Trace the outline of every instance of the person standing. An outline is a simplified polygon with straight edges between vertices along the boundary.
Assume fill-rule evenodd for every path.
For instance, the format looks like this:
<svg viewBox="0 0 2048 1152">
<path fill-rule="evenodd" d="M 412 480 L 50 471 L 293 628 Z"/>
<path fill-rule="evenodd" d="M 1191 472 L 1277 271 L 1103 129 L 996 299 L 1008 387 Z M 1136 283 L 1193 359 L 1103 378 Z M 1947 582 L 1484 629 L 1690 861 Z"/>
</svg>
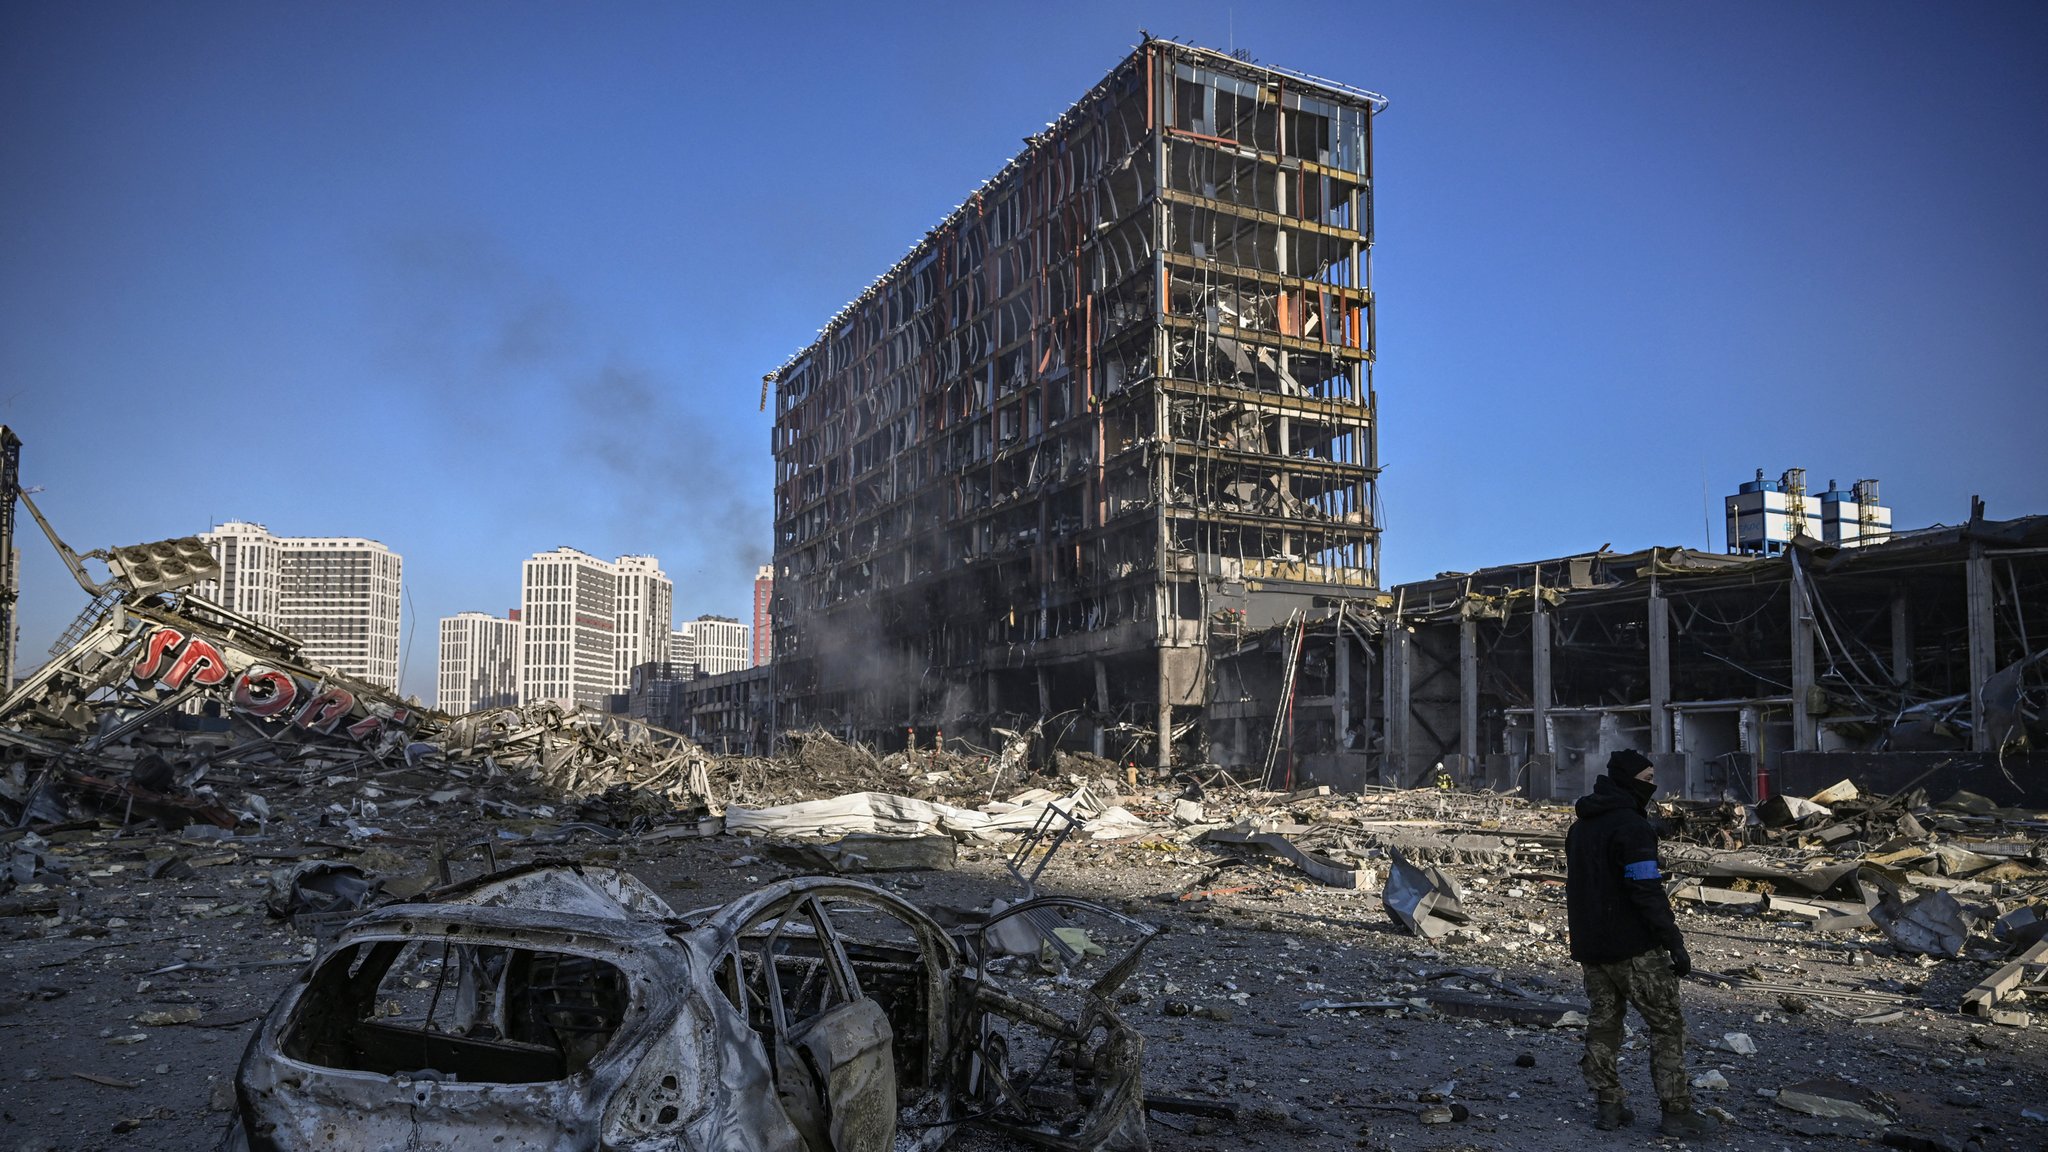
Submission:
<svg viewBox="0 0 2048 1152">
<path fill-rule="evenodd" d="M 1684 1066 L 1684 1023 L 1679 1000 L 1679 979 L 1691 970 L 1691 962 L 1664 888 L 1657 850 L 1657 836 L 1645 813 L 1656 791 L 1653 763 L 1640 752 L 1625 749 L 1612 754 L 1592 793 L 1579 799 L 1566 841 L 1568 925 L 1571 955 L 1580 964 L 1590 1005 L 1581 1068 L 1597 1099 L 1596 1129 L 1613 1130 L 1633 1121 L 1618 1074 L 1619 1051 L 1627 1009 L 1632 1004 L 1648 1024 L 1652 1077 L 1662 1109 L 1661 1132 L 1670 1137 L 1704 1136 L 1718 1129 L 1719 1120 L 1695 1110 Z"/>
</svg>

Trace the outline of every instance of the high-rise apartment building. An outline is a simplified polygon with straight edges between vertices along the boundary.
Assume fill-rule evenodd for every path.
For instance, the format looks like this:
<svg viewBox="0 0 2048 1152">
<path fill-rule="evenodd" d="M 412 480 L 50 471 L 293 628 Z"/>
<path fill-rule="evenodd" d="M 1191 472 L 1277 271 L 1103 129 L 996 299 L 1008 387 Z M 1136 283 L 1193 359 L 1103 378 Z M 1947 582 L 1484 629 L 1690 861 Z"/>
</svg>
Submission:
<svg viewBox="0 0 2048 1152">
<path fill-rule="evenodd" d="M 1210 624 L 1270 625 L 1319 602 L 1372 595 L 1378 580 L 1372 247 L 1372 120 L 1386 101 L 1372 93 L 1181 44 L 1149 39 L 1119 65 L 768 378 L 775 391 L 774 663 L 779 729 L 846 725 L 874 735 L 971 716 L 984 726 L 1073 709 L 1094 737 L 1133 711 L 1160 734 L 1153 751 L 1166 763 L 1172 731 L 1207 708 Z"/>
<path fill-rule="evenodd" d="M 232 520 L 200 535 L 221 567 L 220 577 L 193 585 L 195 595 L 270 626 L 278 625 L 280 606 L 282 542 L 260 524 Z"/>
<path fill-rule="evenodd" d="M 440 620 L 437 672 L 436 708 L 457 715 L 487 708 L 512 706 L 518 702 L 518 665 L 521 625 L 517 619 L 495 617 L 483 612 L 464 612 Z"/>
<path fill-rule="evenodd" d="M 522 563 L 521 632 L 518 697 L 521 704 L 546 700 L 602 710 L 618 688 L 617 649 L 618 620 L 617 613 L 618 577 L 616 565 L 565 546 L 534 555 Z"/>
<path fill-rule="evenodd" d="M 752 647 L 751 662 L 754 666 L 767 665 L 771 662 L 773 566 L 761 566 L 757 571 L 753 589 Z"/>
<path fill-rule="evenodd" d="M 261 524 L 236 521 L 200 534 L 223 569 L 219 578 L 194 585 L 195 594 L 299 639 L 306 658 L 341 674 L 393 689 L 399 680 L 402 583 L 402 558 L 379 542 L 361 538 L 275 537 Z"/>
<path fill-rule="evenodd" d="M 615 658 L 617 675 L 614 691 L 621 694 L 630 691 L 632 669 L 644 663 L 670 663 L 669 639 L 673 621 L 673 585 L 660 568 L 659 560 L 651 556 L 622 556 L 614 563 L 617 576 L 617 621 Z"/>
<path fill-rule="evenodd" d="M 358 538 L 283 538 L 280 557 L 279 628 L 303 641 L 308 658 L 377 685 L 396 688 L 400 673 L 401 558 L 377 541 Z"/>
<path fill-rule="evenodd" d="M 697 675 L 695 633 L 684 628 L 678 628 L 671 631 L 670 652 L 670 663 L 674 667 L 676 676 L 682 679 L 688 679 Z"/>
<path fill-rule="evenodd" d="M 749 627 L 732 618 L 710 615 L 704 615 L 678 626 L 678 635 L 686 635 L 698 676 L 711 676 L 745 669 L 750 666 Z"/>
</svg>

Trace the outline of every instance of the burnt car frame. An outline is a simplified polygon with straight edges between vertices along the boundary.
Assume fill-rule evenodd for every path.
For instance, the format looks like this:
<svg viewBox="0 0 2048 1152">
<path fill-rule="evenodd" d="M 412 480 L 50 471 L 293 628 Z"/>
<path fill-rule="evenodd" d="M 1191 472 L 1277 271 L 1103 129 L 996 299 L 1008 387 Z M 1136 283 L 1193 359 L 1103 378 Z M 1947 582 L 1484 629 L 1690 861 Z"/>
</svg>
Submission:
<svg viewBox="0 0 2048 1152">
<path fill-rule="evenodd" d="M 808 876 L 774 883 L 715 909 L 678 914 L 627 872 L 546 862 L 492 874 L 366 914 L 345 927 L 280 997 L 253 1035 L 236 1076 L 237 1113 L 222 1146 L 266 1152 L 395 1148 L 601 1150 L 608 1152 L 866 1152 L 940 1148 L 965 1122 L 986 1125 L 1045 1148 L 1110 1152 L 1146 1149 L 1139 1034 L 1115 1014 L 1111 1001 L 1154 929 L 1088 901 L 1049 896 L 1012 906 L 967 929 L 950 931 L 892 892 L 857 880 Z"/>
</svg>

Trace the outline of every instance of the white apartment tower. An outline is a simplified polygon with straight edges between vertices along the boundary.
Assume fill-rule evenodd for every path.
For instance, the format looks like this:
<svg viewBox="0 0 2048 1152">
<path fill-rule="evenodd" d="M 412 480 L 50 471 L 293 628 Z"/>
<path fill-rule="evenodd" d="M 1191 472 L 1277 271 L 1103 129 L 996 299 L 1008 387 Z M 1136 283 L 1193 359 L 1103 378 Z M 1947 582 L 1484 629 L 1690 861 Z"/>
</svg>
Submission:
<svg viewBox="0 0 2048 1152">
<path fill-rule="evenodd" d="M 400 641 L 401 558 L 377 541 L 358 538 L 282 538 L 280 551 L 279 628 L 302 641 L 307 658 L 373 684 L 395 689 L 399 681 Z"/>
<path fill-rule="evenodd" d="M 371 684 L 395 689 L 399 680 L 402 558 L 379 542 L 362 538 L 274 537 L 262 524 L 231 522 L 200 535 L 222 567 L 220 578 L 195 585 L 195 594 L 290 635 L 302 643 L 307 660 Z"/>
<path fill-rule="evenodd" d="M 689 634 L 698 676 L 709 676 L 746 669 L 751 666 L 750 633 L 748 626 L 728 617 L 706 615 L 680 625 L 679 634 Z"/>
<path fill-rule="evenodd" d="M 465 612 L 439 620 L 436 708 L 455 716 L 487 708 L 512 706 L 518 702 L 518 661 L 522 622 L 478 612 Z"/>
<path fill-rule="evenodd" d="M 271 627 L 277 627 L 281 576 L 281 542 L 260 524 L 232 520 L 200 535 L 222 569 L 219 578 L 202 581 L 192 586 L 195 595 Z"/>
<path fill-rule="evenodd" d="M 548 700 L 574 706 L 604 710 L 609 696 L 618 691 L 618 566 L 567 546 L 529 557 L 522 566 L 521 626 L 522 632 L 518 676 L 518 699 L 522 704 Z"/>
<path fill-rule="evenodd" d="M 669 660 L 679 678 L 690 679 L 697 677 L 695 637 L 693 632 L 680 628 L 671 631 Z"/>
<path fill-rule="evenodd" d="M 644 663 L 668 663 L 672 660 L 670 640 L 673 614 L 673 584 L 660 569 L 659 560 L 651 556 L 622 556 L 616 561 L 617 589 L 615 669 L 615 693 L 629 692 L 632 669 Z"/>
</svg>

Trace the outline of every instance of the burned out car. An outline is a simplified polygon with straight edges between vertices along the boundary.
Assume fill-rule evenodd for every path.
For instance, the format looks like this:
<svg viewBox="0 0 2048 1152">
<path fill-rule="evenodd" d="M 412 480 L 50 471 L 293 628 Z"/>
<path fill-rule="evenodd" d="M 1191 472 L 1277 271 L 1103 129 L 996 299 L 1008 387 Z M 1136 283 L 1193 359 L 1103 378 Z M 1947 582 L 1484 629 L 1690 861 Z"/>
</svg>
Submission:
<svg viewBox="0 0 2048 1152">
<path fill-rule="evenodd" d="M 1045 1148 L 1145 1149 L 1140 1036 L 1113 1012 L 1111 996 L 1134 967 L 1152 928 L 1094 904 L 1057 897 L 1026 901 L 953 933 L 898 896 L 867 883 L 826 877 L 785 879 L 719 908 L 679 915 L 630 874 L 570 864 L 514 868 L 367 914 L 347 926 L 280 998 L 252 1037 L 237 1074 L 238 1113 L 222 1147 L 257 1150 L 596 1149 L 642 1152 L 864 1152 L 942 1146 L 964 1122 L 988 1125 Z"/>
</svg>

